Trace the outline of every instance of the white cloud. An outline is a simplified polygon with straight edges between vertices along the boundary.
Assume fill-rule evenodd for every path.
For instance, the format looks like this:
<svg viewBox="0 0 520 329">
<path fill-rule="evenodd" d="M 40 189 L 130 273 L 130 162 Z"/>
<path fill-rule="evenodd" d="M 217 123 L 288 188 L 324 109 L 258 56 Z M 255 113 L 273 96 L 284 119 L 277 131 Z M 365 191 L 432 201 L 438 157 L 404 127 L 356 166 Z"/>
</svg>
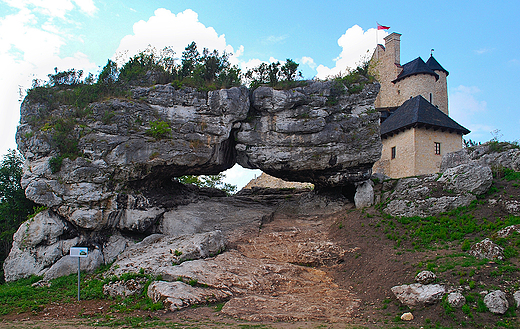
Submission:
<svg viewBox="0 0 520 329">
<path fill-rule="evenodd" d="M 239 47 L 238 51 L 235 53 L 232 46 L 226 44 L 225 35 L 218 35 L 216 31 L 211 27 L 207 27 L 198 20 L 198 14 L 192 10 L 188 9 L 176 15 L 167 9 L 162 8 L 156 10 L 153 16 L 146 21 L 141 20 L 133 25 L 133 34 L 125 36 L 121 41 L 117 51 L 120 54 L 127 53 L 127 56 L 132 56 L 147 48 L 150 45 L 159 50 L 169 46 L 176 52 L 176 56 L 180 58 L 186 46 L 194 40 L 197 44 L 200 53 L 204 47 L 205 48 L 218 50 L 221 54 L 225 51 L 235 55 L 230 57 L 231 64 L 238 64 L 237 57 L 243 53 L 243 47 Z M 120 60 L 125 61 L 124 57 Z"/>
<path fill-rule="evenodd" d="M 495 49 L 485 48 L 480 48 L 482 49 L 475 50 L 475 54 L 476 53 L 479 55 L 490 52 Z"/>
<path fill-rule="evenodd" d="M 20 9 L 30 9 L 49 17 L 55 17 L 65 19 L 66 14 L 75 8 L 74 3 L 78 6 L 81 11 L 89 15 L 92 15 L 98 10 L 94 4 L 93 0 L 22 0 L 4 0 L 9 6 Z"/>
<path fill-rule="evenodd" d="M 520 61 L 517 59 L 512 59 L 508 61 L 508 64 L 512 66 L 520 66 Z"/>
<path fill-rule="evenodd" d="M 338 40 L 338 44 L 342 49 L 340 55 L 333 60 L 337 63 L 332 69 L 321 64 L 317 67 L 317 77 L 322 79 L 331 76 L 337 75 L 348 70 L 349 69 L 354 68 L 363 60 L 370 57 L 376 44 L 376 33 L 378 33 L 378 39 L 381 40 L 389 34 L 384 31 L 378 31 L 374 28 L 369 29 L 365 32 L 358 24 L 348 29 Z"/>
<path fill-rule="evenodd" d="M 275 36 L 269 36 L 263 39 L 262 39 L 261 43 L 264 45 L 270 45 L 280 43 L 282 42 L 290 36 L 286 34 L 287 35 Z"/>
<path fill-rule="evenodd" d="M 262 171 L 258 169 L 246 169 L 237 164 L 236 163 L 233 167 L 223 172 L 225 176 L 223 182 L 235 185 L 237 186 L 237 191 L 241 190 L 248 182 L 255 178 L 260 176 L 262 173 Z"/>
<path fill-rule="evenodd" d="M 456 121 L 464 122 L 468 122 L 469 118 L 474 114 L 480 112 L 485 112 L 488 104 L 484 101 L 480 101 L 476 99 L 476 95 L 482 91 L 478 87 L 474 86 L 467 86 L 461 85 L 456 88 L 450 93 L 449 100 L 450 116 Z"/>
<path fill-rule="evenodd" d="M 313 59 L 313 58 L 305 56 L 303 56 L 300 60 L 303 65 L 308 65 L 310 68 L 315 69 L 317 65 L 316 64 Z"/>
<path fill-rule="evenodd" d="M 0 155 L 5 154 L 8 148 L 16 148 L 14 140 L 16 128 L 19 120 L 20 96 L 20 90 L 23 92 L 31 86 L 32 79 L 36 78 L 45 79 L 49 73 L 53 72 L 54 67 L 63 70 L 71 68 L 81 69 L 87 71 L 95 69 L 96 65 L 90 61 L 85 54 L 78 52 L 71 57 L 64 58 L 60 57 L 60 48 L 66 44 L 67 37 L 55 23 L 52 17 L 59 17 L 69 10 L 75 8 L 67 5 L 71 1 L 30 1 L 10 0 L 6 2 L 19 9 L 17 13 L 0 18 L 0 61 L 2 65 L 2 73 L 0 77 L 0 98 L 2 102 L 2 110 L 0 114 Z M 88 5 L 89 0 L 85 2 L 83 11 L 92 10 Z"/>
<path fill-rule="evenodd" d="M 80 10 L 87 14 L 92 16 L 93 15 L 97 12 L 97 8 L 94 3 L 93 0 L 74 0 L 74 3 L 80 7 Z"/>
</svg>

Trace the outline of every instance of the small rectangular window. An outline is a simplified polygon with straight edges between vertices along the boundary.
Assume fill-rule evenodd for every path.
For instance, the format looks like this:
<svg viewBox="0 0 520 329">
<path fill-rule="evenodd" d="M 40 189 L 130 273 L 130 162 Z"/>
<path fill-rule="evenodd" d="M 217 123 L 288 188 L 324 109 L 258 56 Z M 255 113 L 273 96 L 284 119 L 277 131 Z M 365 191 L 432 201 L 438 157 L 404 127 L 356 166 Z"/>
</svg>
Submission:
<svg viewBox="0 0 520 329">
<path fill-rule="evenodd" d="M 435 142 L 435 153 L 436 155 L 440 155 L 441 153 L 441 143 Z"/>
<path fill-rule="evenodd" d="M 391 148 L 391 159 L 395 159 L 396 157 L 396 148 L 395 146 Z"/>
</svg>

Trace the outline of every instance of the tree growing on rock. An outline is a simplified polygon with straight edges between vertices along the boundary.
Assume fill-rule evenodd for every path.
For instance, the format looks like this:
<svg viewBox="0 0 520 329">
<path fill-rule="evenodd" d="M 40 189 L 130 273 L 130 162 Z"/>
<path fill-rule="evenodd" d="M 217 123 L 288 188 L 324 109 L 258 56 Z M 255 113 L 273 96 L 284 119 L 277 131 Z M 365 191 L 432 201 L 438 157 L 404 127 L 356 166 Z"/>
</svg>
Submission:
<svg viewBox="0 0 520 329">
<path fill-rule="evenodd" d="M 14 150 L 9 150 L 0 163 L 0 256 L 0 265 L 2 265 L 11 248 L 13 235 L 16 231 L 22 222 L 26 220 L 29 215 L 34 212 L 36 205 L 33 201 L 27 199 L 20 183 L 22 175 L 22 171 L 23 159 L 21 155 Z M 0 281 L 3 281 L 3 271 L 0 276 Z M 0 269 L 4 267 L 0 266 Z"/>
</svg>

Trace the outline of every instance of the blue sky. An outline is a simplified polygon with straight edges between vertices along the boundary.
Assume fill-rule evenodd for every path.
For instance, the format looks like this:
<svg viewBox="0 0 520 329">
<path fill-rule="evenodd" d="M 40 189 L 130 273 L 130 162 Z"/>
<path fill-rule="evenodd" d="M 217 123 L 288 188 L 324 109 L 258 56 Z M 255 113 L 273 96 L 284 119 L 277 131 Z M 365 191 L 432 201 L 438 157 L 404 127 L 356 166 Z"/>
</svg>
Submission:
<svg viewBox="0 0 520 329">
<path fill-rule="evenodd" d="M 490 140 L 497 129 L 500 140 L 514 141 L 519 139 L 520 118 L 516 96 L 520 89 L 520 45 L 517 28 L 520 15 L 520 2 L 516 1 L 375 1 L 266 1 L 258 2 L 233 0 L 152 1 L 114 0 L 0 0 L 0 154 L 15 146 L 14 137 L 19 118 L 20 90 L 24 92 L 35 78 L 44 78 L 56 67 L 61 70 L 76 68 L 97 73 L 109 58 L 123 58 L 145 48 L 149 44 L 158 48 L 171 45 L 179 56 L 189 42 L 196 41 L 199 46 L 233 53 L 232 62 L 244 69 L 265 62 L 290 58 L 298 62 L 305 78 L 324 77 L 352 67 L 373 50 L 376 43 L 376 21 L 392 28 L 388 31 L 401 33 L 401 64 L 420 56 L 426 61 L 432 48 L 437 61 L 449 71 L 448 84 L 450 116 L 473 132 L 465 137 L 480 142 Z M 242 173 L 227 173 L 236 182 Z M 384 31 L 378 33 L 379 43 L 383 43 Z"/>
</svg>

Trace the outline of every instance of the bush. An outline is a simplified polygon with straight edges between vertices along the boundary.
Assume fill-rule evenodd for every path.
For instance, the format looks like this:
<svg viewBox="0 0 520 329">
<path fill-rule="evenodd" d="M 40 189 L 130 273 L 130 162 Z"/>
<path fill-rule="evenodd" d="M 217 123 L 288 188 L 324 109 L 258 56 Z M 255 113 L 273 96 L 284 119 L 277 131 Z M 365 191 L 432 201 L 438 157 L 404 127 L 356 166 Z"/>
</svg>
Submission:
<svg viewBox="0 0 520 329">
<path fill-rule="evenodd" d="M 152 121 L 154 122 L 150 122 L 150 128 L 145 133 L 157 139 L 166 138 L 171 132 L 171 128 L 170 128 L 168 123 L 163 121 Z"/>
</svg>

